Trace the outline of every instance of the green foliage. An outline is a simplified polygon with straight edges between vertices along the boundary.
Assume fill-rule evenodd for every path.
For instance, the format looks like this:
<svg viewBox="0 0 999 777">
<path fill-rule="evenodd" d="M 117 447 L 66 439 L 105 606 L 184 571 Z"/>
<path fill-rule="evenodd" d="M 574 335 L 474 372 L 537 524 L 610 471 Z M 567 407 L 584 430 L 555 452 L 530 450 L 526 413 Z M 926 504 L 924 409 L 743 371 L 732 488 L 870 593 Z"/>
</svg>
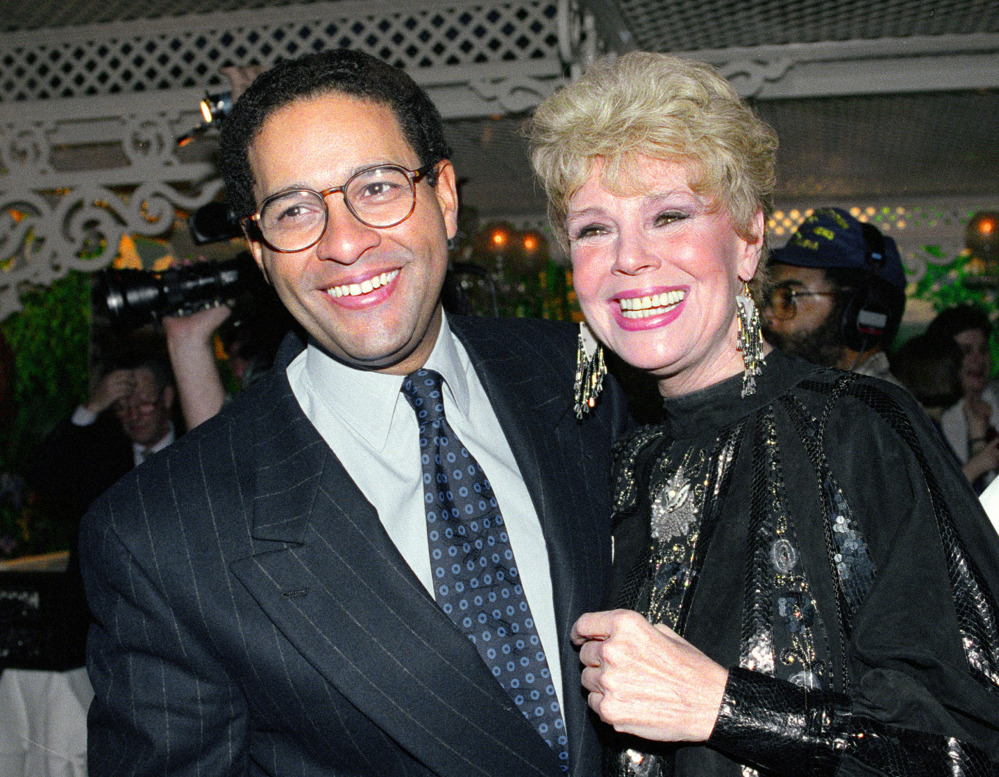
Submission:
<svg viewBox="0 0 999 777">
<path fill-rule="evenodd" d="M 23 310 L 10 316 L 0 327 L 9 346 L 14 351 L 14 401 L 16 409 L 13 432 L 0 450 L 0 470 L 19 471 L 29 451 L 57 420 L 69 414 L 76 405 L 87 396 L 89 336 L 89 275 L 74 271 L 45 289 L 33 289 L 22 297 Z"/>
<path fill-rule="evenodd" d="M 937 312 L 960 305 L 970 305 L 985 311 L 995 326 L 997 306 L 999 299 L 999 277 L 993 275 L 985 277 L 983 262 L 968 252 L 964 252 L 949 262 L 928 264 L 926 274 L 911 290 L 909 297 L 928 301 Z M 999 368 L 999 327 L 995 327 L 989 343 L 992 360 L 994 378 Z M 924 251 L 944 262 L 946 257 L 940 246 L 924 246 Z"/>
<path fill-rule="evenodd" d="M 910 296 L 929 301 L 937 311 L 960 305 L 969 304 L 983 309 L 991 314 L 996 308 L 997 291 L 995 286 L 981 283 L 981 261 L 975 258 L 969 253 L 963 253 L 948 263 L 936 264 L 928 264 L 926 274 L 915 286 Z M 947 259 L 939 246 L 925 246 L 923 250 L 940 260 Z"/>
<path fill-rule="evenodd" d="M 68 539 L 58 525 L 34 508 L 32 495 L 22 491 L 19 474 L 25 471 L 39 442 L 59 419 L 68 415 L 86 395 L 88 375 L 89 329 L 89 279 L 85 273 L 73 272 L 48 287 L 30 290 L 22 299 L 24 309 L 0 323 L 0 331 L 13 353 L 13 418 L 0 439 L 0 473 L 4 473 L 3 492 L 0 496 L 0 557 L 39 553 L 65 548 Z"/>
</svg>

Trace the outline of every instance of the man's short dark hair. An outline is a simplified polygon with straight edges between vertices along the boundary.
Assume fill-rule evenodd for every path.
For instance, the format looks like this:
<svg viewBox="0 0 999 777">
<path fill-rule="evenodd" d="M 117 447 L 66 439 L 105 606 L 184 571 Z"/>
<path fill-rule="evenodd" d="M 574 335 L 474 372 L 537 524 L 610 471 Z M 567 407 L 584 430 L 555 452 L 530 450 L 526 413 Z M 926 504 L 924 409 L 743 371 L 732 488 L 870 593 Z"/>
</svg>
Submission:
<svg viewBox="0 0 999 777">
<path fill-rule="evenodd" d="M 342 94 L 384 105 L 390 108 L 396 117 L 405 138 L 424 166 L 449 158 L 451 152 L 445 139 L 441 115 L 428 96 L 406 73 L 368 54 L 350 49 L 332 49 L 289 60 L 282 60 L 256 78 L 236 102 L 232 110 L 222 123 L 220 141 L 220 167 L 227 191 L 228 207 L 236 218 L 255 212 L 256 202 L 252 191 L 254 182 L 247 150 L 268 117 L 276 111 L 296 101 L 332 94 Z M 436 174 L 430 174 L 427 182 L 436 185 Z"/>
</svg>

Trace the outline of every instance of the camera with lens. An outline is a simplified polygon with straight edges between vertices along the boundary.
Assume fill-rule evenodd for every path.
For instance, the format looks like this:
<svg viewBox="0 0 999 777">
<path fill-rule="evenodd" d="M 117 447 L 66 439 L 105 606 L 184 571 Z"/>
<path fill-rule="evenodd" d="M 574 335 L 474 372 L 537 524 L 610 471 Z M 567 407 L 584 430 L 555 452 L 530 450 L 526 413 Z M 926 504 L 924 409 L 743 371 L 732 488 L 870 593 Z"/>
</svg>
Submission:
<svg viewBox="0 0 999 777">
<path fill-rule="evenodd" d="M 264 282 L 261 274 L 248 253 L 244 253 L 231 260 L 219 261 L 203 261 L 190 265 L 174 267 L 161 271 L 118 269 L 106 269 L 96 274 L 94 292 L 96 307 L 105 313 L 111 325 L 117 328 L 136 328 L 166 316 L 183 316 L 235 299 L 245 292 L 255 292 Z"/>
</svg>

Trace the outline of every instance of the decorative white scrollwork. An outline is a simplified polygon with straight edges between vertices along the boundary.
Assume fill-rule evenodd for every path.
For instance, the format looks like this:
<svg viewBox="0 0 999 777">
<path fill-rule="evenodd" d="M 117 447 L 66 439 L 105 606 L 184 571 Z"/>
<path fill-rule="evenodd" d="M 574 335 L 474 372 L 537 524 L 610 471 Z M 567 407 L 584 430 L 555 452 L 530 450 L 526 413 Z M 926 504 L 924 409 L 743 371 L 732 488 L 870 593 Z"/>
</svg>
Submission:
<svg viewBox="0 0 999 777">
<path fill-rule="evenodd" d="M 176 163 L 175 153 L 176 142 L 169 125 L 162 116 L 154 117 L 133 117 L 128 118 L 123 135 L 122 149 L 132 164 L 145 164 L 154 163 L 168 165 Z"/>
<path fill-rule="evenodd" d="M 793 64 L 790 59 L 778 56 L 771 60 L 736 59 L 719 65 L 718 70 L 732 85 L 741 97 L 752 97 L 758 95 L 767 83 L 781 80 Z"/>
<path fill-rule="evenodd" d="M 102 186 L 81 186 L 49 199 L 36 193 L 9 196 L 0 194 L 0 255 L 10 257 L 0 276 L 0 318 L 21 308 L 19 296 L 27 286 L 50 283 L 73 269 L 91 272 L 107 266 L 116 257 L 121 239 L 125 235 L 162 236 L 174 227 L 177 210 L 192 210 L 213 199 L 222 185 L 217 181 L 192 196 L 183 194 L 176 187 L 164 182 L 146 183 L 123 195 Z"/>
<path fill-rule="evenodd" d="M 497 113 L 520 113 L 531 109 L 554 92 L 556 88 L 563 85 L 564 81 L 557 79 L 534 78 L 527 76 L 502 78 L 498 80 L 477 79 L 468 83 L 468 88 L 483 100 L 495 102 Z"/>
<path fill-rule="evenodd" d="M 12 175 L 24 170 L 32 170 L 40 172 L 48 172 L 48 166 L 47 161 L 50 155 L 50 144 L 44 131 L 41 126 L 18 128 L 18 130 L 0 135 L 0 164 Z"/>
</svg>

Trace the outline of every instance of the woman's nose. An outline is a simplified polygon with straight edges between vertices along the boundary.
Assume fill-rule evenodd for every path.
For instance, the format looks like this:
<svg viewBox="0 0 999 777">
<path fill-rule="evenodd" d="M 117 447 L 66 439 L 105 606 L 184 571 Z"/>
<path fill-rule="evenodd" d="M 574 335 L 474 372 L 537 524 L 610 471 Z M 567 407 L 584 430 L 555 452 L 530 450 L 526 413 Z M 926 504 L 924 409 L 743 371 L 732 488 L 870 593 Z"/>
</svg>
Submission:
<svg viewBox="0 0 999 777">
<path fill-rule="evenodd" d="M 612 272 L 625 275 L 634 275 L 652 269 L 658 268 L 661 264 L 661 260 L 657 252 L 651 249 L 647 242 L 639 236 L 630 234 L 622 230 L 617 242 Z"/>
</svg>

